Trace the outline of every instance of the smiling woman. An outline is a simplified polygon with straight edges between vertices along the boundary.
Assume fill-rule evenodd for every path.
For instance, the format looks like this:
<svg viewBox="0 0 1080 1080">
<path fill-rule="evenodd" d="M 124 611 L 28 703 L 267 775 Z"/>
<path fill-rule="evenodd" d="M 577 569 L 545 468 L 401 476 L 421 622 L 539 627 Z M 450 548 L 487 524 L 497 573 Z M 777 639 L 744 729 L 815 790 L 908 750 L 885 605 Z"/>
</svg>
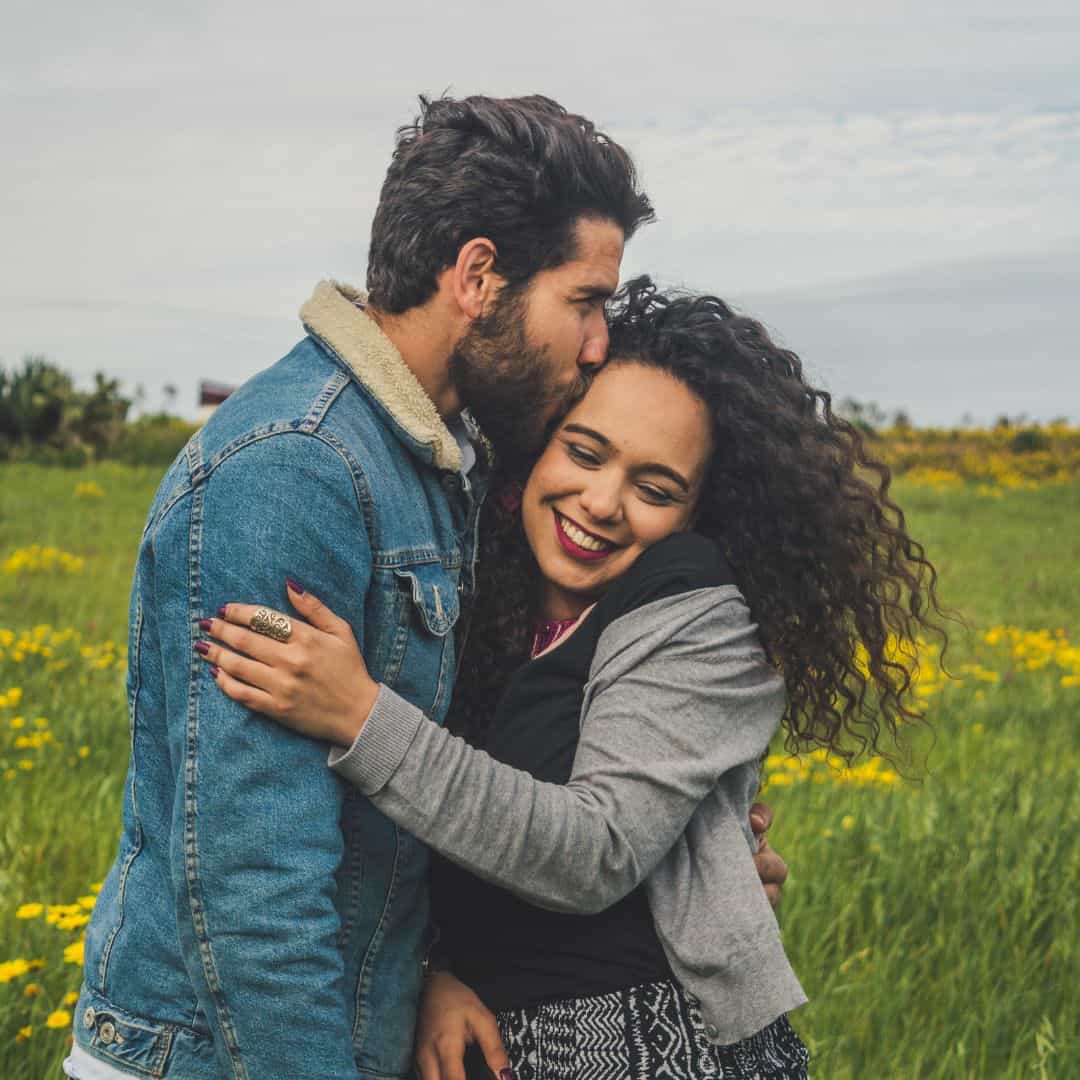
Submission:
<svg viewBox="0 0 1080 1080">
<path fill-rule="evenodd" d="M 522 517 L 526 536 L 542 578 L 541 610 L 546 619 L 576 618 L 649 547 L 667 535 L 689 528 L 705 475 L 712 442 L 710 417 L 704 401 L 669 373 L 619 358 L 597 374 L 583 400 L 565 417 L 531 472 L 523 494 Z"/>
</svg>

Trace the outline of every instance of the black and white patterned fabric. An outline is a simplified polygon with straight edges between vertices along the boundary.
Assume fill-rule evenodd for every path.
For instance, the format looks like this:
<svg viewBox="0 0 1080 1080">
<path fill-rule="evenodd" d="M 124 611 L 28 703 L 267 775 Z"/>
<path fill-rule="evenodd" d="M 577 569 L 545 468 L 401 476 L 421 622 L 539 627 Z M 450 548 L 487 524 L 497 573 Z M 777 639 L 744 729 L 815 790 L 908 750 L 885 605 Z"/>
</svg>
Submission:
<svg viewBox="0 0 1080 1080">
<path fill-rule="evenodd" d="M 501 1012 L 496 1018 L 517 1080 L 757 1080 L 807 1080 L 809 1053 L 784 1016 L 740 1043 L 717 1047 L 709 1043 L 697 1003 L 674 982 L 663 981 L 601 996 L 548 1003 L 532 1009 Z"/>
</svg>

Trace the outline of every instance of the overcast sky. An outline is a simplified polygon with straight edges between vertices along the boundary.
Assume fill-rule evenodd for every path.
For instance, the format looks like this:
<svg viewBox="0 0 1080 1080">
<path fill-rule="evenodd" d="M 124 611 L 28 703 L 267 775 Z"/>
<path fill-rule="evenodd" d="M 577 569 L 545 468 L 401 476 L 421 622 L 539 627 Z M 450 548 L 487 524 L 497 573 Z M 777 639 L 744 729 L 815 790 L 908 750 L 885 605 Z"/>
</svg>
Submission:
<svg viewBox="0 0 1080 1080">
<path fill-rule="evenodd" d="M 545 93 L 593 119 L 632 150 L 660 217 L 629 246 L 623 270 L 721 294 L 764 320 L 833 392 L 908 410 L 919 423 L 990 420 L 1002 413 L 1080 418 L 1080 354 L 1075 329 L 1080 273 L 1080 22 L 1075 3 L 981 4 L 941 3 L 826 3 L 825 13 L 807 14 L 805 3 L 755 4 L 753 18 L 730 13 L 723 3 L 427 3 L 308 2 L 50 3 L 5 0 L 0 55 L 0 243 L 0 363 L 39 351 L 86 380 L 96 368 L 146 386 L 149 406 L 159 406 L 166 382 L 180 387 L 179 407 L 191 413 L 199 378 L 239 381 L 277 359 L 300 335 L 296 312 L 317 280 L 328 275 L 362 283 L 370 219 L 398 125 L 413 118 L 416 93 Z"/>
</svg>

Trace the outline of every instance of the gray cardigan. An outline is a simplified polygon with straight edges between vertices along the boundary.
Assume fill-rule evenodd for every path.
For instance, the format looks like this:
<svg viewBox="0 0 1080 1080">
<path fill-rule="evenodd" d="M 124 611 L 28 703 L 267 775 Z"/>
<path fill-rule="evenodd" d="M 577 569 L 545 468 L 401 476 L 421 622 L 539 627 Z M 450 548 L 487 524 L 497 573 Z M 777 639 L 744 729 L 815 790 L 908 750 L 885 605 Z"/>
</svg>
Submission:
<svg viewBox="0 0 1080 1080">
<path fill-rule="evenodd" d="M 568 784 L 549 784 L 495 760 L 444 730 L 385 686 L 351 748 L 331 751 L 330 764 L 391 819 L 454 862 L 541 907 L 584 914 L 605 909 L 644 881 L 658 936 L 676 977 L 700 1001 L 708 1035 L 716 1044 L 736 1043 L 807 1000 L 783 950 L 779 929 L 753 863 L 748 810 L 759 783 L 756 764 L 778 726 L 784 703 L 783 681 L 766 660 L 745 602 L 734 585 L 724 585 L 652 601 L 613 620 L 600 636 L 584 695 L 579 743 Z"/>
</svg>

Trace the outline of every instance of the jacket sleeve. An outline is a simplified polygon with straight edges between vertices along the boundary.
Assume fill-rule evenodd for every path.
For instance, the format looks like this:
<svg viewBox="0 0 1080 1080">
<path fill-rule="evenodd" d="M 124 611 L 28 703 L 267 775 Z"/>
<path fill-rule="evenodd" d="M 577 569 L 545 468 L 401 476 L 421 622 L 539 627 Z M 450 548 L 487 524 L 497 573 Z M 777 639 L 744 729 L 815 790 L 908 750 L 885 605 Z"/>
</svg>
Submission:
<svg viewBox="0 0 1080 1080">
<path fill-rule="evenodd" d="M 349 751 L 331 751 L 332 767 L 367 793 L 384 813 L 454 862 L 534 903 L 555 910 L 588 913 L 608 908 L 642 881 L 672 847 L 697 808 L 727 770 L 755 761 L 765 750 L 783 711 L 783 682 L 766 661 L 744 603 L 733 588 L 703 590 L 655 601 L 613 621 L 602 633 L 585 693 L 580 737 L 571 778 L 565 786 L 542 782 L 477 750 L 428 721 L 423 714 L 382 686 L 372 713 Z"/>
<path fill-rule="evenodd" d="M 340 817 L 344 788 L 325 768 L 325 748 L 243 708 L 218 690 L 205 663 L 196 661 L 192 649 L 200 620 L 227 602 L 263 602 L 289 612 L 284 577 L 290 575 L 328 599 L 351 624 L 362 646 L 362 610 L 370 574 L 369 546 L 349 468 L 330 445 L 307 433 L 284 433 L 257 441 L 216 465 L 192 493 L 191 518 L 159 533 L 156 584 L 160 599 L 173 608 L 168 638 L 161 618 L 163 661 L 186 678 L 168 698 L 168 722 L 178 780 L 171 822 L 172 878 L 176 893 L 178 926 L 186 967 L 212 1031 L 220 1075 L 238 1078 L 272 1077 L 345 1078 L 357 1076 L 338 940 L 341 927 L 335 904 L 335 877 L 343 851 Z"/>
</svg>

